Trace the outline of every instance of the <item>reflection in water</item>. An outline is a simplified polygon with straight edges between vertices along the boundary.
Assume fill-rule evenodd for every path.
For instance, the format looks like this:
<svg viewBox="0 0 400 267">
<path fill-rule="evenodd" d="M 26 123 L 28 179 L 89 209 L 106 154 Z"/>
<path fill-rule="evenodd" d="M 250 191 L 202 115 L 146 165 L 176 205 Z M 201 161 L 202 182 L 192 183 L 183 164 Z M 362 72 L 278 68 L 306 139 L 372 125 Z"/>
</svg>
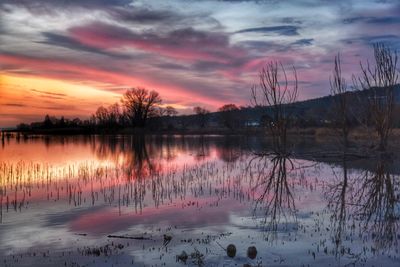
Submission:
<svg viewBox="0 0 400 267">
<path fill-rule="evenodd" d="M 296 223 L 296 212 L 295 201 L 292 192 L 294 185 L 293 180 L 289 180 L 294 177 L 287 176 L 294 170 L 294 165 L 290 158 L 278 155 L 271 158 L 260 157 L 263 162 L 257 172 L 253 191 L 257 194 L 254 214 L 257 216 L 258 211 L 261 210 L 264 214 L 264 219 L 263 223 L 271 233 L 276 234 L 281 222 L 281 218 L 287 222 L 291 221 Z"/>
<path fill-rule="evenodd" d="M 343 159 L 342 166 L 342 177 L 336 176 L 336 181 L 328 187 L 327 195 L 328 201 L 328 206 L 331 212 L 331 225 L 333 233 L 332 239 L 335 244 L 335 257 L 346 256 L 353 260 L 353 264 L 363 259 L 366 251 L 370 249 L 373 254 L 385 250 L 396 249 L 398 242 L 398 228 L 400 215 L 399 204 L 399 178 L 388 171 L 393 163 L 380 157 L 371 169 L 360 172 L 349 172 L 348 164 L 348 160 Z M 363 249 L 358 252 L 351 251 L 349 240 L 351 241 L 356 238 L 357 233 L 362 238 L 364 245 Z M 373 241 L 373 245 L 369 247 L 369 240 Z"/>
<path fill-rule="evenodd" d="M 397 237 L 400 215 L 399 206 L 400 202 L 399 195 L 399 179 L 389 173 L 388 168 L 393 163 L 383 159 L 379 159 L 376 164 L 375 171 L 365 171 L 363 176 L 355 181 L 361 187 L 354 193 L 353 204 L 355 208 L 354 213 L 357 219 L 362 222 L 362 231 L 371 233 L 371 238 L 375 243 L 376 249 L 383 249 L 392 247 L 397 245 L 398 237 Z"/>
<path fill-rule="evenodd" d="M 348 199 L 349 197 L 348 195 L 352 189 L 349 183 L 347 161 L 344 157 L 342 163 L 343 164 L 342 171 L 343 177 L 339 177 L 335 172 L 335 178 L 336 180 L 334 184 L 328 185 L 328 190 L 327 194 L 328 202 L 328 206 L 332 213 L 330 218 L 333 235 L 332 239 L 335 245 L 335 249 L 334 251 L 335 257 L 339 258 L 349 251 L 343 244 L 343 240 L 347 234 L 347 226 L 350 219 L 347 214 L 347 210 L 349 207 Z"/>
<path fill-rule="evenodd" d="M 149 241 L 137 242 L 137 247 L 126 250 L 126 255 L 142 256 L 144 263 L 157 264 L 157 251 L 166 251 L 163 257 L 176 255 L 182 252 L 182 240 L 191 240 L 188 244 L 193 247 L 195 234 L 208 245 L 196 243 L 208 262 L 220 262 L 216 258 L 225 255 L 218 244 L 211 242 L 209 236 L 218 237 L 223 247 L 234 242 L 238 247 L 238 254 L 254 243 L 258 248 L 269 247 L 259 252 L 267 266 L 276 264 L 273 253 L 281 253 L 278 263 L 284 260 L 287 265 L 330 263 L 341 258 L 347 263 L 365 262 L 379 258 L 369 265 L 383 265 L 381 251 L 391 249 L 389 265 L 397 261 L 399 206 L 399 177 L 393 174 L 393 163 L 382 160 L 371 162 L 361 170 L 360 163 L 343 159 L 340 170 L 327 164 L 301 159 L 298 153 L 292 158 L 267 153 L 255 158 L 253 151 L 265 151 L 264 141 L 222 137 L 198 137 L 89 136 L 85 137 L 53 137 L 30 139 L 21 138 L 18 144 L 13 138 L 0 152 L 0 236 L 0 256 L 13 254 L 22 249 L 20 240 L 26 240 L 24 245 L 32 250 L 37 242 L 44 242 L 46 251 L 54 245 L 63 252 L 72 246 L 49 233 L 64 232 L 63 239 L 75 240 L 74 233 L 86 234 L 76 245 L 81 247 L 104 242 L 104 236 L 130 234 L 138 237 L 143 233 L 150 233 L 152 247 L 157 243 L 157 235 L 167 234 L 174 237 L 169 245 L 155 250 L 142 249 Z M 167 232 L 157 231 L 162 226 L 166 226 Z M 38 233 L 27 239 L 25 233 Z M 171 257 L 172 261 L 168 266 L 175 266 L 175 258 Z M 267 236 L 258 234 L 265 231 Z"/>
<path fill-rule="evenodd" d="M 147 138 L 140 136 L 119 137 L 115 136 L 100 136 L 96 138 L 84 137 L 79 145 L 89 146 L 92 152 L 96 155 L 95 159 L 59 165 L 42 162 L 35 163 L 28 161 L 4 162 L 0 165 L 0 217 L 3 218 L 3 205 L 8 213 L 11 209 L 15 211 L 21 211 L 28 206 L 30 202 L 44 199 L 56 201 L 68 200 L 69 204 L 78 207 L 89 203 L 93 206 L 102 202 L 111 206 L 117 205 L 120 215 L 123 207 L 135 206 L 135 212 L 142 213 L 144 206 L 149 204 L 149 196 L 155 207 L 178 200 L 183 200 L 188 197 L 193 198 L 213 197 L 217 203 L 224 198 L 225 194 L 235 193 L 235 197 L 243 197 L 244 193 L 241 193 L 241 182 L 238 178 L 231 192 L 230 181 L 234 176 L 227 177 L 235 168 L 220 169 L 211 160 L 221 157 L 224 162 L 235 162 L 241 154 L 236 143 L 219 138 L 213 139 L 211 143 L 203 138 L 189 138 L 191 139 L 161 137 Z M 44 137 L 43 141 L 46 147 L 59 146 L 63 147 L 79 141 L 75 139 Z M 217 176 L 219 169 L 223 171 L 223 176 Z"/>
</svg>

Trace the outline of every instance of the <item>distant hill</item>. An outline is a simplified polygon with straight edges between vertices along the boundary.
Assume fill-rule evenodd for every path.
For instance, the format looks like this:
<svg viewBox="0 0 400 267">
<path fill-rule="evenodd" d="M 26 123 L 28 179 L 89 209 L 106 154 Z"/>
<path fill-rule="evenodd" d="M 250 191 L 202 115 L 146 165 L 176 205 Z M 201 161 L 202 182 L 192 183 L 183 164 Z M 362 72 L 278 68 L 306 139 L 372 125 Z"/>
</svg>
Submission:
<svg viewBox="0 0 400 267">
<path fill-rule="evenodd" d="M 298 117 L 307 119 L 324 120 L 328 120 L 334 115 L 335 109 L 336 104 L 340 97 L 338 94 L 334 96 L 330 95 L 319 98 L 302 101 L 298 102 L 293 105 L 294 109 L 294 114 Z M 359 102 L 363 99 L 377 95 L 378 96 L 383 95 L 385 91 L 378 89 L 369 89 L 371 90 L 355 91 L 350 91 L 346 93 L 349 107 L 353 109 L 353 113 L 360 109 L 359 105 L 363 105 Z M 400 106 L 400 84 L 395 87 L 394 94 L 395 104 Z"/>
<path fill-rule="evenodd" d="M 333 117 L 335 110 L 335 104 L 340 96 L 336 95 L 336 96 L 329 95 L 323 97 L 297 102 L 286 107 L 287 110 L 291 113 L 305 126 L 319 126 L 327 124 Z M 271 114 L 271 108 L 267 107 L 244 107 L 237 111 L 233 111 L 236 122 L 235 125 L 240 126 L 259 126 L 263 125 L 263 121 Z M 362 108 L 360 102 L 361 101 L 370 95 L 380 95 L 385 91 L 378 89 L 372 89 L 368 90 L 347 92 L 349 105 L 356 114 L 357 109 Z M 209 125 L 214 126 L 218 125 L 222 114 L 221 112 L 214 112 L 209 114 Z M 395 87 L 395 104 L 400 106 L 400 84 Z M 195 121 L 196 115 L 190 115 L 185 118 Z"/>
<path fill-rule="evenodd" d="M 295 102 L 295 106 L 301 109 L 301 108 L 310 109 L 327 109 L 333 107 L 333 106 L 336 101 L 336 99 L 340 97 L 339 95 L 334 96 L 330 95 L 327 96 L 303 101 Z M 350 100 L 359 99 L 375 90 L 377 95 L 381 94 L 382 91 L 378 89 L 369 89 L 371 90 L 357 91 L 351 91 L 347 92 L 349 101 Z M 400 104 L 400 84 L 396 86 L 394 91 L 395 95 L 395 100 L 396 104 Z"/>
</svg>

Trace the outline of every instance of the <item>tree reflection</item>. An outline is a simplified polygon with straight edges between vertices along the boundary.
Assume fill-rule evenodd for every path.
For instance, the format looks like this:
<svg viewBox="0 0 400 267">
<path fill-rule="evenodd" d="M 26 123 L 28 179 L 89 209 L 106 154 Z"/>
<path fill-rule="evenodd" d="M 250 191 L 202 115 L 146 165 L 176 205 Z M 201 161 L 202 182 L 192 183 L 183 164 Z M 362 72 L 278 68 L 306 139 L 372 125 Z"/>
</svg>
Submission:
<svg viewBox="0 0 400 267">
<path fill-rule="evenodd" d="M 381 158 L 377 162 L 374 171 L 365 171 L 364 175 L 356 182 L 360 187 L 354 195 L 353 204 L 356 208 L 354 214 L 362 223 L 362 231 L 370 234 L 371 238 L 374 242 L 377 249 L 383 249 L 392 247 L 397 245 L 397 232 L 400 214 L 399 209 L 399 179 L 388 171 L 392 162 Z"/>
<path fill-rule="evenodd" d="M 256 176 L 255 185 L 252 190 L 256 195 L 255 202 L 254 215 L 257 216 L 258 211 L 261 210 L 264 217 L 262 222 L 266 229 L 274 234 L 275 234 L 281 225 L 282 219 L 287 223 L 291 220 L 293 222 L 297 222 L 295 202 L 292 191 L 294 185 L 293 180 L 289 180 L 290 174 L 294 169 L 294 165 L 290 158 L 278 155 L 271 158 L 265 158 L 263 157 L 257 169 L 258 175 Z"/>
<path fill-rule="evenodd" d="M 332 238 L 334 242 L 335 246 L 334 254 L 338 258 L 343 255 L 346 251 L 343 245 L 343 239 L 346 234 L 347 229 L 347 225 L 349 201 L 349 194 L 352 189 L 349 180 L 347 161 L 345 157 L 343 157 L 342 164 L 342 171 L 343 177 L 339 177 L 336 173 L 335 175 L 336 181 L 332 184 L 328 186 L 328 191 L 326 192 L 328 200 L 328 206 L 332 212 L 331 217 L 331 226 L 333 234 Z"/>
<path fill-rule="evenodd" d="M 221 160 L 228 163 L 233 163 L 237 161 L 241 155 L 241 146 L 240 148 L 236 139 L 226 138 L 222 141 L 222 142 L 220 147 L 218 147 L 217 152 L 218 155 Z"/>
<path fill-rule="evenodd" d="M 195 161 L 200 162 L 214 155 L 225 162 L 233 163 L 239 159 L 244 149 L 237 138 L 225 137 L 224 138 L 199 136 L 194 138 L 190 137 L 162 136 L 152 137 L 140 136 L 99 136 L 93 139 L 90 143 L 92 149 L 98 159 L 105 161 L 105 160 L 129 167 L 129 164 L 137 165 L 144 161 L 150 167 L 161 167 L 161 164 L 154 164 L 162 162 L 171 162 L 177 159 L 179 154 L 190 155 Z"/>
<path fill-rule="evenodd" d="M 388 250 L 397 246 L 398 242 L 399 206 L 399 180 L 397 176 L 390 173 L 391 162 L 383 158 L 379 157 L 373 167 L 363 171 L 361 175 L 349 175 L 348 166 L 348 161 L 343 158 L 342 173 L 342 177 L 329 186 L 326 193 L 328 200 L 328 206 L 331 212 L 332 239 L 335 244 L 335 254 L 337 258 L 346 254 L 357 261 L 365 251 L 360 250 L 358 255 L 350 250 L 350 243 L 345 246 L 344 241 L 352 240 L 355 230 L 358 229 L 360 237 L 366 245 L 362 250 L 369 249 L 373 253 L 387 249 Z M 369 247 L 369 241 L 373 241 L 373 246 Z"/>
</svg>

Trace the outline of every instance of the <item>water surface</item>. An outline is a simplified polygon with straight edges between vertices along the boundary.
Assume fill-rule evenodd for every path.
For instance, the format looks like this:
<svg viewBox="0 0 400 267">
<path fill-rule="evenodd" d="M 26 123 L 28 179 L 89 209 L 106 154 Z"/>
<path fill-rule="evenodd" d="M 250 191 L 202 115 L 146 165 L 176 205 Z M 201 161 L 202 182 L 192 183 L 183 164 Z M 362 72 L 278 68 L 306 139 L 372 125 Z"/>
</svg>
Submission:
<svg viewBox="0 0 400 267">
<path fill-rule="evenodd" d="M 297 144 L 293 157 L 280 157 L 269 152 L 267 140 L 251 137 L 196 136 L 190 137 L 172 136 L 164 137 L 102 136 L 38 137 L 5 140 L 0 150 L 0 255 L 1 266 L 134 266 L 241 266 L 246 263 L 256 266 L 343 266 L 347 265 L 384 266 L 399 266 L 399 185 L 398 160 L 344 160 L 340 158 L 325 160 L 311 154 L 319 145 L 308 141 Z M 234 259 L 227 257 L 225 250 L 228 244 L 235 244 L 238 253 Z M 259 252 L 253 261 L 245 256 L 248 246 L 255 246 Z M 183 250 L 190 256 L 185 263 L 176 259 Z"/>
</svg>

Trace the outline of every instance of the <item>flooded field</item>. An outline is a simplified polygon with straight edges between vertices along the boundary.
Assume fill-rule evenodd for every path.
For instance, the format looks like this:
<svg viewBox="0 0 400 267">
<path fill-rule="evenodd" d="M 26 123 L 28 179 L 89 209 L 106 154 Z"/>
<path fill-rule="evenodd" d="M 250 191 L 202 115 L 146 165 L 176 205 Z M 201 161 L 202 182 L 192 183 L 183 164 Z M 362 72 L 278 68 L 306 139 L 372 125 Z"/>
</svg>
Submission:
<svg viewBox="0 0 400 267">
<path fill-rule="evenodd" d="M 310 142 L 299 143 L 292 157 L 284 157 L 271 153 L 265 140 L 257 138 L 211 136 L 203 137 L 134 137 L 130 136 L 76 137 L 42 137 L 5 140 L 0 149 L 0 266 L 347 266 L 399 266 L 400 166 L 397 160 L 324 159 L 311 155 L 318 148 Z M 235 258 L 228 257 L 226 249 L 232 243 L 236 249 Z"/>
</svg>

